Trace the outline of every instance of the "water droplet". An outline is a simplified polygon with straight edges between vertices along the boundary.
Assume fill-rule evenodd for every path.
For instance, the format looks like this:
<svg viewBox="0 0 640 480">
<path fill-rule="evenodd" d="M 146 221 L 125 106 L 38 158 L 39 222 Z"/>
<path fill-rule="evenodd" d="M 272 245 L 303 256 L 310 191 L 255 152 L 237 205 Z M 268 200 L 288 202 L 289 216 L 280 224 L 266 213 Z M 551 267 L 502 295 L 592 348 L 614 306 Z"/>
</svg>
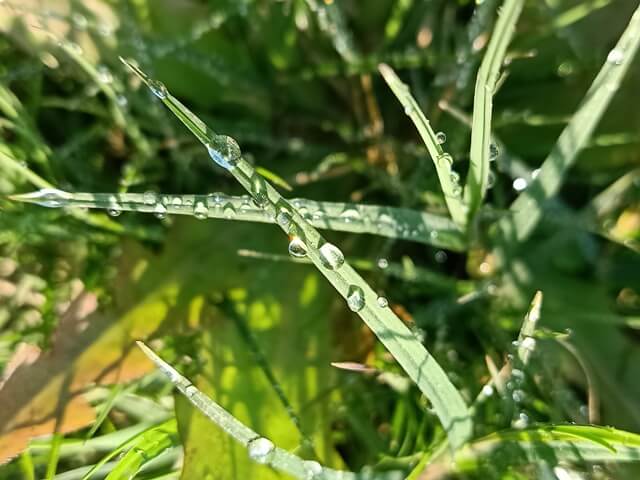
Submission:
<svg viewBox="0 0 640 480">
<path fill-rule="evenodd" d="M 287 233 L 291 232 L 293 219 L 290 212 L 287 208 L 281 208 L 276 215 L 276 223 Z"/>
<path fill-rule="evenodd" d="M 208 216 L 208 210 L 206 206 L 203 202 L 199 201 L 195 203 L 193 211 L 194 215 L 197 219 L 206 219 Z"/>
<path fill-rule="evenodd" d="M 215 135 L 211 141 L 206 144 L 206 146 L 209 156 L 220 166 L 228 170 L 234 169 L 241 157 L 241 151 L 239 146 L 233 138 L 225 135 Z"/>
<path fill-rule="evenodd" d="M 65 200 L 69 199 L 72 196 L 70 194 L 61 190 L 52 188 L 45 188 L 33 193 L 23 195 L 22 198 L 27 200 L 34 199 L 36 204 L 42 206 L 50 208 L 58 208 L 63 206 Z"/>
<path fill-rule="evenodd" d="M 448 257 L 445 251 L 441 250 L 439 250 L 435 253 L 434 257 L 436 262 L 442 264 L 446 262 Z"/>
<path fill-rule="evenodd" d="M 520 389 L 515 389 L 512 394 L 512 398 L 515 403 L 521 403 L 525 400 L 526 395 L 524 391 Z"/>
<path fill-rule="evenodd" d="M 115 217 L 119 216 L 122 212 L 121 206 L 116 203 L 110 203 L 107 209 L 107 212 L 109 216 Z"/>
<path fill-rule="evenodd" d="M 437 132 L 436 135 L 436 142 L 440 145 L 444 144 L 446 141 L 447 137 L 445 133 L 443 132 Z"/>
<path fill-rule="evenodd" d="M 159 219 L 164 219 L 166 216 L 167 209 L 166 208 L 162 203 L 157 203 L 154 209 L 154 215 Z"/>
<path fill-rule="evenodd" d="M 513 427 L 517 429 L 522 429 L 526 428 L 529 424 L 529 418 L 527 414 L 523 412 L 521 412 L 516 420 L 512 422 Z"/>
<path fill-rule="evenodd" d="M 108 84 L 112 82 L 113 81 L 113 77 L 109 69 L 109 68 L 104 65 L 101 65 L 96 68 L 98 79 L 99 81 L 104 84 Z"/>
<path fill-rule="evenodd" d="M 623 63 L 624 59 L 624 52 L 621 50 L 616 48 L 610 51 L 607 57 L 607 62 L 611 63 L 615 65 L 620 65 Z"/>
<path fill-rule="evenodd" d="M 207 208 L 221 209 L 225 202 L 227 197 L 223 193 L 216 192 L 207 196 Z"/>
<path fill-rule="evenodd" d="M 522 340 L 521 345 L 521 347 L 527 350 L 531 351 L 535 349 L 536 345 L 536 340 L 532 337 L 526 337 Z"/>
<path fill-rule="evenodd" d="M 305 460 L 304 463 L 305 468 L 307 471 L 307 477 L 306 475 L 307 480 L 313 480 L 316 476 L 321 474 L 323 469 L 321 465 L 317 461 L 309 460 Z"/>
<path fill-rule="evenodd" d="M 491 143 L 489 146 L 489 161 L 492 162 L 496 160 L 499 157 L 500 153 L 499 147 L 495 144 Z"/>
<path fill-rule="evenodd" d="M 172 207 L 176 210 L 180 210 L 182 207 L 182 199 L 179 197 L 174 197 L 171 202 Z"/>
<path fill-rule="evenodd" d="M 411 104 L 407 104 L 404 108 L 404 112 L 406 115 L 410 115 L 414 112 L 413 107 Z"/>
<path fill-rule="evenodd" d="M 146 205 L 154 205 L 157 201 L 157 195 L 152 191 L 146 191 L 143 195 L 143 200 Z"/>
<path fill-rule="evenodd" d="M 538 176 L 540 172 L 540 168 L 536 168 L 538 169 L 534 169 L 531 173 L 531 178 L 534 179 Z"/>
<path fill-rule="evenodd" d="M 482 389 L 482 395 L 486 397 L 492 396 L 494 392 L 494 388 L 490 385 L 484 385 Z"/>
<path fill-rule="evenodd" d="M 259 437 L 250 441 L 247 446 L 248 454 L 251 459 L 259 463 L 264 464 L 269 462 L 271 458 L 275 448 L 274 444 L 269 440 L 263 437 Z"/>
<path fill-rule="evenodd" d="M 379 307 L 384 308 L 388 307 L 388 301 L 385 297 L 381 296 L 380 295 L 377 299 L 377 303 Z"/>
<path fill-rule="evenodd" d="M 450 180 L 454 185 L 458 184 L 460 180 L 460 176 L 455 170 L 451 170 L 450 173 Z"/>
<path fill-rule="evenodd" d="M 255 205 L 261 208 L 265 207 L 269 202 L 267 191 L 267 185 L 265 180 L 260 174 L 255 174 L 252 180 L 251 186 L 251 190 L 253 201 Z"/>
<path fill-rule="evenodd" d="M 384 269 L 388 268 L 389 264 L 388 260 L 385 258 L 380 258 L 379 260 L 378 258 L 377 264 L 378 268 L 383 269 Z"/>
<path fill-rule="evenodd" d="M 347 209 L 340 214 L 341 219 L 346 223 L 350 223 L 355 222 L 360 220 L 360 215 L 358 211 L 354 209 Z"/>
<path fill-rule="evenodd" d="M 364 308 L 365 304 L 364 292 L 360 287 L 352 284 L 349 288 L 347 295 L 347 303 L 350 309 L 355 312 L 359 312 Z"/>
<path fill-rule="evenodd" d="M 167 98 L 168 92 L 165 86 L 162 82 L 152 79 L 148 80 L 148 86 L 154 95 L 161 100 Z"/>
<path fill-rule="evenodd" d="M 128 102 L 127 98 L 123 95 L 119 95 L 116 97 L 116 101 L 119 106 L 124 108 L 125 107 L 127 106 Z"/>
<path fill-rule="evenodd" d="M 446 153 L 444 153 L 438 157 L 438 161 L 441 163 L 445 164 L 445 166 L 451 167 L 453 164 L 453 158 L 450 154 Z"/>
<path fill-rule="evenodd" d="M 232 202 L 227 202 L 224 206 L 223 210 L 223 214 L 226 219 L 230 219 L 235 217 L 236 213 L 236 211 L 235 207 Z"/>
<path fill-rule="evenodd" d="M 524 379 L 525 375 L 523 371 L 519 369 L 513 369 L 511 373 L 511 374 L 513 378 L 517 383 L 521 383 Z"/>
<path fill-rule="evenodd" d="M 77 29 L 83 30 L 87 28 L 88 24 L 88 22 L 85 16 L 77 12 L 74 12 L 71 17 L 72 22 Z"/>
<path fill-rule="evenodd" d="M 433 230 L 429 233 L 429 237 L 432 239 L 430 240 L 437 240 L 439 236 L 439 234 L 437 230 Z"/>
<path fill-rule="evenodd" d="M 290 255 L 296 258 L 304 258 L 307 254 L 307 248 L 303 241 L 297 236 L 291 237 L 288 247 L 288 251 Z"/>
<path fill-rule="evenodd" d="M 242 203 L 240 207 L 240 212 L 245 213 L 250 211 L 253 209 L 251 197 L 244 195 L 242 198 Z"/>
<path fill-rule="evenodd" d="M 322 245 L 319 249 L 319 253 L 320 259 L 324 267 L 331 270 L 338 270 L 344 264 L 345 260 L 344 255 L 340 249 L 334 245 L 327 242 Z"/>
<path fill-rule="evenodd" d="M 521 177 L 517 177 L 519 178 L 514 179 L 513 184 L 512 182 L 513 189 L 517 191 L 521 191 L 527 188 L 528 184 L 527 180 Z"/>
</svg>

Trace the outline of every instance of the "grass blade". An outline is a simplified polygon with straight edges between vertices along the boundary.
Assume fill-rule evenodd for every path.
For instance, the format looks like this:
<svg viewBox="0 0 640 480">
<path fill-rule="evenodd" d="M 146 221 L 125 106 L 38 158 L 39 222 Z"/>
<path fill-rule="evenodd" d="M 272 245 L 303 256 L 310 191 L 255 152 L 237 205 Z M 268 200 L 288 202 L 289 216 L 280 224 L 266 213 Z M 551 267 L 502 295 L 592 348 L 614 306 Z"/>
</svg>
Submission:
<svg viewBox="0 0 640 480">
<path fill-rule="evenodd" d="M 559 191 L 566 173 L 573 164 L 577 156 L 586 145 L 629 68 L 640 45 L 640 7 L 638 7 L 622 35 L 587 92 L 583 102 L 564 129 L 554 147 L 542 165 L 539 174 L 511 205 L 512 215 L 501 220 L 498 225 L 501 236 L 508 241 L 521 241 L 527 238 L 542 217 L 545 203 Z"/>
<path fill-rule="evenodd" d="M 464 251 L 465 239 L 454 223 L 446 217 L 410 209 L 346 203 L 320 202 L 303 199 L 294 199 L 290 202 L 303 213 L 309 223 L 317 228 L 355 233 L 365 233 L 428 244 L 455 251 Z M 114 217 L 123 211 L 152 213 L 161 218 L 168 214 L 191 215 L 201 219 L 207 218 L 230 219 L 255 222 L 274 223 L 275 219 L 245 196 L 227 196 L 221 193 L 206 195 L 173 195 L 148 193 L 142 194 L 80 193 L 71 193 L 46 188 L 38 192 L 10 196 L 13 200 L 60 208 L 65 207 L 106 209 Z"/>
<path fill-rule="evenodd" d="M 142 351 L 147 355 L 193 405 L 214 422 L 224 431 L 247 448 L 249 455 L 254 461 L 271 466 L 296 478 L 305 480 L 309 478 L 330 480 L 373 479 L 401 479 L 403 474 L 396 472 L 389 472 L 382 474 L 363 473 L 359 475 L 350 472 L 338 471 L 324 467 L 314 461 L 307 461 L 285 450 L 275 446 L 271 442 L 243 424 L 232 415 L 196 388 L 192 383 L 159 357 L 150 349 L 141 342 L 137 342 Z"/>
<path fill-rule="evenodd" d="M 287 235 L 299 239 L 304 245 L 307 255 L 321 272 L 347 302 L 351 310 L 358 314 L 390 352 L 419 388 L 429 399 L 447 434 L 452 447 L 457 448 L 463 445 L 472 434 L 472 424 L 467 405 L 442 368 L 389 307 L 378 305 L 378 295 L 350 265 L 345 262 L 343 254 L 338 247 L 327 242 L 313 226 L 307 222 L 296 208 L 282 196 L 242 158 L 240 150 L 234 140 L 229 137 L 214 134 L 191 112 L 174 98 L 161 83 L 150 79 L 142 74 L 141 78 L 154 92 L 178 117 L 203 143 L 216 163 L 229 171 L 252 196 L 255 202 L 271 216 L 275 217 L 276 222 Z M 134 73 L 140 71 L 132 66 Z"/>
<path fill-rule="evenodd" d="M 489 174 L 491 129 L 492 117 L 492 102 L 501 67 L 503 63 L 507 47 L 513 35 L 516 23 L 523 8 L 524 0 L 505 0 L 501 7 L 500 14 L 486 52 L 477 75 L 474 98 L 473 118 L 470 153 L 470 164 L 465 191 L 465 199 L 468 205 L 470 215 L 474 214 L 481 204 L 487 189 Z"/>
<path fill-rule="evenodd" d="M 392 68 L 385 64 L 380 64 L 379 70 L 384 79 L 400 102 L 417 129 L 434 163 L 447 206 L 452 218 L 457 225 L 464 226 L 466 222 L 467 210 L 461 198 L 462 189 L 459 184 L 459 176 L 452 168 L 453 158 L 446 153 L 437 139 L 436 134 L 416 101 L 409 91 L 408 86 L 401 81 Z"/>
</svg>

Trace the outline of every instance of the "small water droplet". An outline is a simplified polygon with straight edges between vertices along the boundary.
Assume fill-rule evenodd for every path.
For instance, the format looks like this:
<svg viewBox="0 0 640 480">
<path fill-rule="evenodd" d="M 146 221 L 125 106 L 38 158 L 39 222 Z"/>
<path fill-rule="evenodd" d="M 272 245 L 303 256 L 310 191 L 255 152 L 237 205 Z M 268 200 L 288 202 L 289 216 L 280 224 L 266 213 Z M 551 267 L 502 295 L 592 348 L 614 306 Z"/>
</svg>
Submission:
<svg viewBox="0 0 640 480">
<path fill-rule="evenodd" d="M 104 84 L 109 84 L 113 81 L 113 77 L 109 69 L 109 68 L 104 65 L 101 65 L 96 68 L 98 79 L 99 81 Z"/>
<path fill-rule="evenodd" d="M 434 257 L 436 262 L 442 264 L 446 262 L 448 257 L 445 251 L 441 250 L 439 250 L 435 253 Z"/>
<path fill-rule="evenodd" d="M 211 141 L 206 144 L 207 151 L 212 160 L 224 169 L 229 170 L 235 168 L 241 156 L 241 151 L 239 146 L 233 138 L 225 135 L 215 135 Z"/>
<path fill-rule="evenodd" d="M 107 209 L 107 212 L 109 216 L 115 217 L 119 216 L 122 212 L 121 206 L 116 203 L 110 203 Z"/>
<path fill-rule="evenodd" d="M 146 191 L 143 195 L 143 200 L 145 204 L 150 206 L 155 204 L 157 201 L 157 195 L 152 191 Z"/>
<path fill-rule="evenodd" d="M 274 444 L 268 439 L 263 437 L 259 437 L 250 441 L 247 446 L 248 454 L 251 459 L 259 463 L 264 464 L 269 462 L 271 458 L 275 448 Z"/>
<path fill-rule="evenodd" d="M 251 190 L 253 201 L 255 205 L 261 208 L 265 207 L 269 202 L 267 191 L 267 185 L 265 180 L 260 174 L 255 174 L 252 180 L 251 186 Z"/>
<path fill-rule="evenodd" d="M 460 176 L 455 170 L 451 170 L 450 173 L 450 180 L 454 185 L 458 184 L 460 180 Z"/>
<path fill-rule="evenodd" d="M 494 392 L 494 388 L 490 385 L 484 385 L 482 389 L 482 395 L 486 397 L 492 396 Z"/>
<path fill-rule="evenodd" d="M 522 340 L 521 345 L 521 347 L 527 350 L 531 351 L 535 349 L 536 345 L 536 340 L 532 337 L 526 337 Z"/>
<path fill-rule="evenodd" d="M 447 137 L 445 133 L 443 132 L 437 132 L 436 135 L 436 142 L 440 145 L 444 144 L 446 141 Z"/>
<path fill-rule="evenodd" d="M 377 299 L 377 303 L 379 307 L 384 308 L 388 307 L 388 301 L 385 297 L 381 296 L 380 295 Z"/>
<path fill-rule="evenodd" d="M 492 143 L 489 146 L 489 161 L 492 162 L 496 160 L 499 157 L 500 153 L 499 147 L 496 144 Z"/>
<path fill-rule="evenodd" d="M 128 102 L 127 98 L 123 95 L 119 95 L 116 97 L 116 101 L 119 106 L 123 108 L 127 106 Z"/>
<path fill-rule="evenodd" d="M 305 468 L 307 471 L 306 480 L 314 480 L 317 476 L 321 474 L 323 469 L 321 465 L 317 461 L 309 460 L 305 460 L 304 463 Z"/>
<path fill-rule="evenodd" d="M 293 219 L 290 212 L 287 208 L 281 208 L 276 215 L 276 222 L 285 232 L 289 233 L 292 229 L 292 225 Z"/>
<path fill-rule="evenodd" d="M 384 269 L 388 268 L 389 264 L 388 260 L 385 258 L 380 258 L 379 260 L 378 258 L 377 264 L 378 268 L 383 269 Z"/>
<path fill-rule="evenodd" d="M 412 105 L 411 104 L 407 104 L 404 108 L 404 113 L 409 116 L 410 115 L 412 114 L 414 110 Z"/>
<path fill-rule="evenodd" d="M 347 209 L 340 214 L 340 218 L 346 223 L 350 223 L 359 221 L 360 219 L 360 215 L 358 211 L 354 209 Z"/>
<path fill-rule="evenodd" d="M 296 258 L 304 258 L 307 254 L 307 248 L 303 241 L 297 236 L 291 237 L 288 247 L 288 251 L 290 255 Z"/>
<path fill-rule="evenodd" d="M 522 429 L 526 428 L 529 424 L 529 418 L 527 414 L 523 412 L 521 412 L 516 420 L 512 422 L 513 427 L 517 429 Z"/>
<path fill-rule="evenodd" d="M 226 219 L 230 219 L 235 217 L 236 213 L 236 210 L 234 205 L 230 202 L 229 202 L 224 205 L 223 212 L 223 214 Z"/>
<path fill-rule="evenodd" d="M 164 219 L 166 216 L 167 210 L 165 206 L 161 203 L 157 203 L 154 209 L 154 215 L 159 219 Z"/>
<path fill-rule="evenodd" d="M 203 202 L 199 201 L 195 203 L 193 211 L 194 215 L 197 219 L 206 219 L 208 216 L 208 210 L 206 206 Z"/>
<path fill-rule="evenodd" d="M 164 99 L 168 96 L 168 92 L 164 84 L 157 80 L 151 79 L 147 81 L 150 89 L 155 96 L 160 99 Z"/>
<path fill-rule="evenodd" d="M 365 304 L 364 292 L 359 286 L 355 285 L 350 285 L 347 295 L 347 303 L 350 309 L 355 312 L 359 312 L 364 308 Z"/>
<path fill-rule="evenodd" d="M 226 201 L 227 197 L 223 193 L 218 192 L 211 194 L 207 195 L 207 207 L 210 208 L 219 209 L 223 206 Z"/>
<path fill-rule="evenodd" d="M 527 180 L 521 177 L 517 177 L 519 178 L 514 179 L 513 184 L 512 182 L 513 189 L 517 191 L 521 191 L 527 188 L 528 184 Z"/>
<path fill-rule="evenodd" d="M 622 50 L 615 48 L 617 49 L 612 49 L 609 53 L 607 57 L 607 62 L 611 63 L 615 65 L 620 65 L 623 63 L 624 59 L 624 53 Z"/>
<path fill-rule="evenodd" d="M 453 158 L 450 154 L 446 153 L 444 153 L 438 157 L 438 161 L 441 163 L 445 164 L 445 166 L 451 167 L 453 164 Z"/>
<path fill-rule="evenodd" d="M 515 403 L 521 403 L 525 400 L 526 395 L 524 391 L 520 389 L 515 389 L 512 394 L 512 398 Z"/>
<path fill-rule="evenodd" d="M 320 259 L 324 267 L 330 270 L 338 270 L 344 264 L 345 260 L 344 255 L 340 249 L 331 243 L 327 242 L 322 245 L 319 249 Z"/>
<path fill-rule="evenodd" d="M 171 202 L 172 207 L 176 210 L 180 210 L 182 207 L 182 203 L 183 203 L 181 198 L 176 196 L 176 197 L 173 198 Z"/>
</svg>

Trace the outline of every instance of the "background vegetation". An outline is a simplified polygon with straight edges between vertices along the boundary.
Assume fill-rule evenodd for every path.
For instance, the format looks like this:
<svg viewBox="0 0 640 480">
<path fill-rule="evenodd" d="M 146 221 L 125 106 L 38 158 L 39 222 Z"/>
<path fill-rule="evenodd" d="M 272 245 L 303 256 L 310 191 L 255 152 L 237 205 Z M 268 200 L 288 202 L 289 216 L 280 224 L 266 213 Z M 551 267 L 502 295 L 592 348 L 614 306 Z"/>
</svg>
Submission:
<svg viewBox="0 0 640 480">
<path fill-rule="evenodd" d="M 5 0 L 0 2 L 0 363 L 4 372 L 0 395 L 0 478 L 118 478 L 253 479 L 290 478 L 235 440 L 190 405 L 133 343 L 142 340 L 242 423 L 301 458 L 370 478 L 637 478 L 640 455 L 640 348 L 640 159 L 639 62 L 631 60 L 640 38 L 640 17 L 634 0 L 457 1 L 421 0 L 209 0 Z M 318 226 L 411 332 L 406 344 L 426 346 L 470 409 L 474 429 L 468 444 L 452 453 L 438 408 L 419 389 L 422 365 L 411 371 L 390 353 L 356 314 L 352 295 L 346 303 L 308 260 L 317 258 L 311 244 L 295 244 L 298 235 L 310 239 L 302 218 Z M 133 60 L 216 132 L 234 137 L 249 164 L 291 201 L 296 226 L 286 239 L 228 171 L 216 165 L 200 142 L 117 57 Z M 485 80 L 497 89 L 473 89 L 492 35 L 503 38 L 505 51 Z M 9 196 L 51 187 L 66 191 L 107 194 L 36 198 L 54 209 L 13 201 Z M 307 462 L 308 478 L 334 478 L 334 472 Z M 501 23 L 516 25 L 510 42 L 508 30 L 494 29 Z M 624 48 L 614 47 L 626 28 Z"/>
</svg>

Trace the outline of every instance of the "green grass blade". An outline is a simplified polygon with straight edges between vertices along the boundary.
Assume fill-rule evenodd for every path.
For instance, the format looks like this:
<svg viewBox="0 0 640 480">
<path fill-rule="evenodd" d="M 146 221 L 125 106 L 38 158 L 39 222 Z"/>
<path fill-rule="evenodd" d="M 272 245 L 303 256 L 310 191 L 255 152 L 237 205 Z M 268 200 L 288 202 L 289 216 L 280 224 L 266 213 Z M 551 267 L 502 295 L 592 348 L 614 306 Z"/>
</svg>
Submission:
<svg viewBox="0 0 640 480">
<path fill-rule="evenodd" d="M 516 23 L 523 8 L 524 0 L 505 0 L 503 4 L 486 52 L 477 75 L 474 96 L 473 118 L 470 153 L 470 165 L 464 195 L 469 208 L 469 212 L 472 216 L 480 206 L 487 190 L 490 166 L 490 150 L 493 98 L 501 67 L 503 63 L 507 47 L 510 42 L 514 32 Z"/>
<path fill-rule="evenodd" d="M 505 241 L 521 241 L 527 238 L 542 217 L 545 203 L 559 191 L 566 173 L 587 143 L 629 68 L 640 45 L 640 7 L 638 7 L 615 47 L 610 52 L 607 59 L 588 91 L 582 103 L 561 134 L 557 142 L 541 167 L 538 175 L 510 206 L 512 215 L 501 220 L 497 228 Z"/>
<path fill-rule="evenodd" d="M 402 478 L 402 474 L 395 472 L 389 472 L 381 474 L 366 473 L 356 474 L 351 472 L 339 471 L 324 467 L 314 461 L 307 461 L 277 446 L 242 423 L 215 402 L 200 391 L 186 378 L 159 357 L 150 349 L 141 342 L 137 342 L 142 351 L 146 354 L 192 404 L 215 423 L 224 431 L 247 448 L 250 458 L 258 463 L 265 464 L 299 479 L 349 480 L 362 479 L 389 479 Z"/>
<path fill-rule="evenodd" d="M 63 437 L 60 433 L 55 433 L 51 440 L 52 447 L 49 453 L 46 472 L 45 477 L 48 480 L 54 479 L 56 473 L 59 459 L 60 447 L 62 443 Z"/>
<path fill-rule="evenodd" d="M 313 226 L 307 222 L 294 205 L 286 200 L 242 158 L 239 148 L 232 139 L 220 135 L 216 136 L 191 112 L 176 101 L 163 85 L 156 81 L 143 77 L 148 84 L 153 82 L 153 89 L 158 97 L 171 109 L 181 109 L 178 118 L 204 142 L 212 157 L 220 166 L 224 166 L 253 197 L 254 201 L 273 217 L 284 232 L 291 237 L 297 237 L 302 241 L 307 255 L 321 272 L 347 302 L 351 310 L 358 314 L 390 352 L 419 388 L 429 399 L 447 434 L 452 447 L 457 448 L 463 445 L 472 435 L 472 425 L 467 406 L 462 397 L 441 367 L 405 325 L 384 302 L 378 303 L 378 295 L 350 265 L 344 261 L 344 255 L 337 247 L 327 242 Z M 211 145 L 209 138 L 216 141 Z"/>
<path fill-rule="evenodd" d="M 335 202 L 320 202 L 304 199 L 292 199 L 291 203 L 304 214 L 306 220 L 316 228 L 355 233 L 364 233 L 417 242 L 457 251 L 464 251 L 465 239 L 454 223 L 446 217 L 410 209 Z M 163 218 L 166 214 L 191 215 L 201 219 L 206 218 L 228 219 L 266 223 L 274 223 L 275 219 L 252 201 L 249 196 L 227 196 L 221 193 L 206 195 L 178 195 L 158 194 L 72 193 L 48 189 L 37 192 L 10 196 L 13 200 L 39 204 L 44 206 L 106 209 L 112 216 L 124 211 L 149 212 Z M 50 201 L 57 196 L 56 202 Z"/>
<path fill-rule="evenodd" d="M 410 117 L 423 141 L 434 163 L 447 206 L 452 218 L 457 225 L 464 226 L 466 222 L 467 210 L 462 200 L 462 190 L 459 183 L 459 175 L 453 171 L 452 166 L 453 158 L 446 153 L 441 145 L 437 140 L 436 134 L 415 99 L 411 94 L 407 85 L 403 83 L 395 73 L 392 68 L 385 64 L 380 64 L 379 70 L 384 79 L 400 102 L 408 116 Z"/>
</svg>

